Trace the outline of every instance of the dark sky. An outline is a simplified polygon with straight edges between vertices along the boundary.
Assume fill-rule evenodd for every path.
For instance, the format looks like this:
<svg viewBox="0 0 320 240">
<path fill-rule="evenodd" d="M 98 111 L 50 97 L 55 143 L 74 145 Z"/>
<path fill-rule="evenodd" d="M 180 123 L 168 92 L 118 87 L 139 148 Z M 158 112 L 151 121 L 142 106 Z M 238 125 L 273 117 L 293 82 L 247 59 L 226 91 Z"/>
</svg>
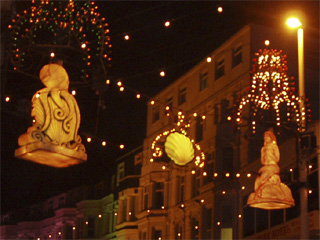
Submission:
<svg viewBox="0 0 320 240">
<path fill-rule="evenodd" d="M 97 113 L 98 105 L 98 97 L 90 87 L 78 91 L 76 96 L 80 109 L 82 118 L 80 133 L 84 141 L 87 134 L 109 141 L 115 144 L 125 143 L 126 149 L 121 151 L 113 146 L 103 148 L 99 141 L 94 141 L 89 145 L 85 143 L 88 156 L 87 163 L 64 169 L 57 169 L 14 158 L 14 150 L 18 148 L 17 139 L 30 125 L 30 113 L 20 114 L 26 111 L 26 104 L 37 89 L 30 93 L 30 98 L 19 97 L 8 104 L 3 101 L 7 89 L 12 87 L 8 81 L 2 85 L 1 93 L 2 97 L 1 118 L 1 207 L 3 212 L 35 202 L 40 201 L 63 191 L 84 184 L 91 184 L 100 180 L 108 179 L 110 175 L 110 170 L 115 158 L 141 145 L 145 136 L 146 122 L 146 98 L 139 100 L 135 99 L 135 91 L 143 93 L 148 96 L 153 96 L 207 56 L 211 52 L 243 26 L 249 23 L 256 23 L 285 30 L 284 23 L 286 15 L 289 11 L 296 9 L 306 14 L 306 23 L 305 34 L 319 39 L 319 1 L 167 1 L 96 1 L 99 11 L 109 24 L 112 47 L 112 66 L 109 73 L 115 79 L 119 79 L 127 86 L 134 90 L 121 93 L 114 88 L 110 88 L 103 96 L 107 108 Z M 30 7 L 30 1 L 19 1 L 17 5 L 17 12 Z M 15 84 L 23 89 L 28 87 L 23 78 L 16 80 Z M 306 52 L 306 58 L 310 57 L 319 56 L 319 51 L 313 52 L 310 48 Z M 162 79 L 158 74 L 164 68 L 167 75 Z M 131 36 L 129 42 L 123 39 L 125 32 Z M 216 8 L 221 5 L 224 9 L 223 13 L 218 13 Z M 171 21 L 171 26 L 165 29 L 164 24 L 167 20 Z M 2 74 L 6 66 L 1 65 Z M 2 20 L 2 28 L 7 20 Z M 38 89 L 42 88 L 40 84 Z"/>
</svg>

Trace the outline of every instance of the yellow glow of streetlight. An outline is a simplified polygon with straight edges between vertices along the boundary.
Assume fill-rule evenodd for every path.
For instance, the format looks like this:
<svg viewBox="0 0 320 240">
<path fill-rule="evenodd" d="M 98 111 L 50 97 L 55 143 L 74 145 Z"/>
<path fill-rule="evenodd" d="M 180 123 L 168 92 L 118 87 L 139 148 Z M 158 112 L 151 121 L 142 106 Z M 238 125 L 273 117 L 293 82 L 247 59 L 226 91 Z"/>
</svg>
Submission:
<svg viewBox="0 0 320 240">
<path fill-rule="evenodd" d="M 289 27 L 294 28 L 300 27 L 302 24 L 299 20 L 299 19 L 293 17 L 288 19 L 287 19 L 286 23 Z"/>
</svg>

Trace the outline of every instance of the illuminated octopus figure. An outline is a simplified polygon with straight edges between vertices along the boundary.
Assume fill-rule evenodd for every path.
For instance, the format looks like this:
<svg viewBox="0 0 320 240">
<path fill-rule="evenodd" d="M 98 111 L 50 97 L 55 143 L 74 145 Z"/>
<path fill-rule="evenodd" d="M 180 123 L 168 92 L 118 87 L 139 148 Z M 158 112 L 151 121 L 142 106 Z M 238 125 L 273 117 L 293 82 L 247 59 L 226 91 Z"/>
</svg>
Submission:
<svg viewBox="0 0 320 240">
<path fill-rule="evenodd" d="M 241 99 L 238 109 L 236 118 L 236 122 L 240 124 L 243 109 L 246 104 L 251 104 L 253 115 L 251 124 L 254 133 L 256 129 L 256 121 L 258 118 L 258 109 L 267 110 L 275 110 L 275 115 L 276 125 L 280 127 L 280 105 L 285 102 L 287 106 L 287 118 L 288 122 L 294 119 L 298 126 L 298 130 L 301 130 L 301 123 L 305 118 L 305 108 L 303 108 L 301 113 L 299 109 L 299 102 L 303 101 L 293 93 L 287 73 L 286 55 L 282 55 L 282 51 L 278 51 L 273 49 L 269 50 L 265 49 L 256 53 L 257 59 L 252 60 L 257 62 L 253 65 L 253 69 L 252 71 L 254 74 L 251 80 L 251 84 L 249 93 Z"/>
<path fill-rule="evenodd" d="M 158 135 L 154 140 L 151 147 L 152 153 L 152 158 L 150 158 L 150 162 L 154 162 L 154 158 L 159 158 L 163 156 L 164 150 L 168 156 L 175 164 L 180 166 L 184 166 L 192 161 L 194 161 L 195 166 L 200 168 L 204 167 L 205 155 L 201 150 L 200 146 L 192 139 L 187 135 L 186 129 L 190 127 L 190 124 L 185 124 L 184 121 L 185 116 L 180 111 L 178 114 L 178 121 L 175 127 Z"/>
</svg>

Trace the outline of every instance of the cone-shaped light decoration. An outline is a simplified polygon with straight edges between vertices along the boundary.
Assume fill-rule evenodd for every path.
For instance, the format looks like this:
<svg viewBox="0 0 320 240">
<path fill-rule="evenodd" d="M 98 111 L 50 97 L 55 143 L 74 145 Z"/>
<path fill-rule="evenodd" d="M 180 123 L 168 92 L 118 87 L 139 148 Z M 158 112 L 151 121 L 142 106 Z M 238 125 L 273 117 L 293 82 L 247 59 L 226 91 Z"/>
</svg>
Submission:
<svg viewBox="0 0 320 240">
<path fill-rule="evenodd" d="M 250 194 L 247 203 L 249 205 L 252 207 L 264 209 L 280 209 L 287 208 L 291 207 L 295 205 L 290 188 L 283 183 L 281 181 L 279 173 L 280 173 L 280 169 L 278 165 L 280 158 L 280 154 L 275 135 L 272 130 L 269 130 L 264 133 L 264 145 L 261 150 L 261 162 L 264 166 L 259 169 L 259 175 L 255 181 L 255 192 Z"/>
<path fill-rule="evenodd" d="M 67 73 L 61 65 L 55 64 L 48 64 L 43 67 L 40 72 L 40 79 L 46 87 L 38 91 L 32 98 L 32 109 L 31 116 L 34 117 L 33 126 L 29 127 L 26 133 L 22 134 L 18 140 L 19 147 L 15 152 L 16 157 L 42 164 L 60 168 L 78 164 L 87 160 L 87 155 L 85 152 L 85 148 L 81 141 L 78 131 L 80 124 L 80 113 L 79 108 L 75 99 L 68 91 L 69 83 L 69 78 Z"/>
</svg>

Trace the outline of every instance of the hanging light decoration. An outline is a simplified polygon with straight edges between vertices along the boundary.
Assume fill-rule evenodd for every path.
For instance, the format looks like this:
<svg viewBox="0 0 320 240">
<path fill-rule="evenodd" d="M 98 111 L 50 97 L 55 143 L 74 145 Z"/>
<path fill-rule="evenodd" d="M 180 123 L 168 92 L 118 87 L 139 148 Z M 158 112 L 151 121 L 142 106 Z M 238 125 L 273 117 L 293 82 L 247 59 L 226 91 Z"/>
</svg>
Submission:
<svg viewBox="0 0 320 240">
<path fill-rule="evenodd" d="M 303 131 L 301 123 L 312 115 L 305 114 L 311 112 L 309 109 L 303 108 L 300 112 L 299 103 L 303 100 L 295 94 L 295 83 L 293 77 L 289 78 L 287 75 L 287 68 L 286 55 L 283 55 L 281 49 L 280 51 L 272 49 L 264 49 L 255 54 L 257 58 L 253 59 L 252 71 L 253 75 L 251 81 L 250 89 L 246 96 L 242 97 L 239 103 L 235 118 L 237 124 L 241 124 L 242 120 L 241 119 L 243 110 L 246 105 L 250 105 L 250 120 L 249 124 L 252 128 L 252 132 L 256 133 L 256 123 L 260 121 L 264 118 L 263 111 L 269 111 L 268 116 L 273 116 L 273 118 L 269 120 L 279 126 L 283 123 L 295 123 L 298 131 Z M 281 112 L 286 111 L 285 117 Z M 308 108 L 309 104 L 305 104 Z"/>
<path fill-rule="evenodd" d="M 163 157 L 164 151 L 168 156 L 176 165 L 183 166 L 193 161 L 196 166 L 200 168 L 204 167 L 205 155 L 201 150 L 200 145 L 196 144 L 194 140 L 187 135 L 187 130 L 191 125 L 184 123 L 185 117 L 182 112 L 178 112 L 178 121 L 175 125 L 175 127 L 158 135 L 154 140 L 151 146 L 152 153 L 152 157 L 149 162 L 154 162 L 154 159 Z"/>
<path fill-rule="evenodd" d="M 279 173 L 280 173 L 280 169 L 278 163 L 280 160 L 280 154 L 275 135 L 271 129 L 270 129 L 264 133 L 264 145 L 261 150 L 261 162 L 264 166 L 259 169 L 259 176 L 256 178 L 254 188 L 255 192 L 250 194 L 248 199 L 247 204 L 252 207 L 266 209 L 279 209 L 288 208 L 294 206 L 295 204 L 290 188 L 283 183 L 281 181 Z"/>
</svg>

